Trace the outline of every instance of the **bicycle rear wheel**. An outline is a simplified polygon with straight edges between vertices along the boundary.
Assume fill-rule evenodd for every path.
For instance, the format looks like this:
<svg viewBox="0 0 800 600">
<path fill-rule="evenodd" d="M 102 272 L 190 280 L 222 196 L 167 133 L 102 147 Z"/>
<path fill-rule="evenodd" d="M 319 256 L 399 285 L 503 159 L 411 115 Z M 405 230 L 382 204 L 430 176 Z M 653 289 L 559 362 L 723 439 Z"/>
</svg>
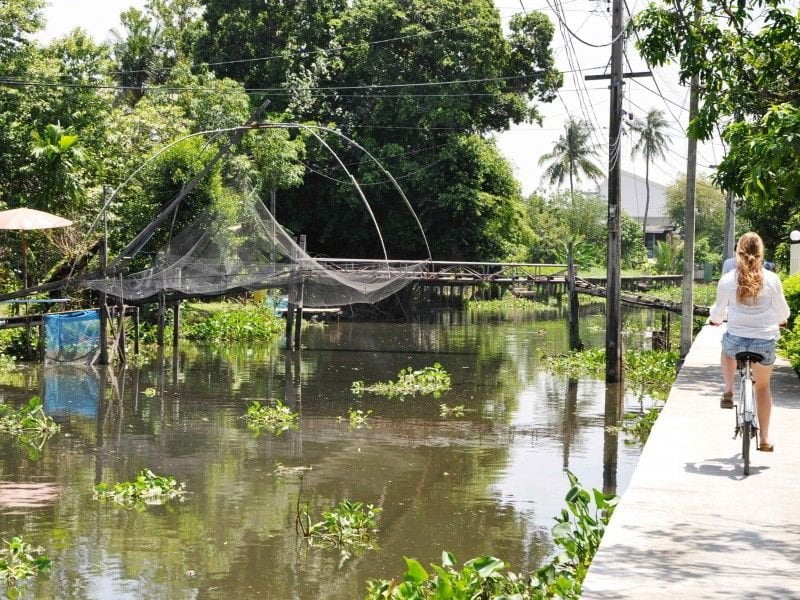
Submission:
<svg viewBox="0 0 800 600">
<path fill-rule="evenodd" d="M 753 435 L 753 426 L 751 422 L 745 422 L 741 424 L 742 446 L 743 471 L 745 476 L 749 475 L 750 469 L 750 442 Z"/>
</svg>

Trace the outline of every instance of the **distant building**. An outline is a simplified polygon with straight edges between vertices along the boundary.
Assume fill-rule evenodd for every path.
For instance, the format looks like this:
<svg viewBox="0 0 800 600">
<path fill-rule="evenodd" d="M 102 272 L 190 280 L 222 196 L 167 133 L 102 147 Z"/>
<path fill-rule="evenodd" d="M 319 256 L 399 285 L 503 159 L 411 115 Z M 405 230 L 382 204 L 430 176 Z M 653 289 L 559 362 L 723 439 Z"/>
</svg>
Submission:
<svg viewBox="0 0 800 600">
<path fill-rule="evenodd" d="M 650 200 L 647 218 L 647 226 L 645 243 L 651 257 L 656 241 L 664 241 L 677 227 L 671 223 L 666 210 L 666 186 L 650 179 Z M 646 183 L 644 178 L 622 170 L 621 177 L 621 207 L 626 214 L 643 224 L 647 195 Z M 597 192 L 605 198 L 608 199 L 608 179 L 598 185 Z"/>
</svg>

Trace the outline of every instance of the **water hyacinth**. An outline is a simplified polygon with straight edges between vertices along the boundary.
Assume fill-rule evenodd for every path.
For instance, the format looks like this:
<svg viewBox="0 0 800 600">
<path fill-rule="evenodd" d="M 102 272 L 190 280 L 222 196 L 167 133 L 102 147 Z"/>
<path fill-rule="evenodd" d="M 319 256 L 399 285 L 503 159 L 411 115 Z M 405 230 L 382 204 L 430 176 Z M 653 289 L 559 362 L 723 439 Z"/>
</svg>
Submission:
<svg viewBox="0 0 800 600">
<path fill-rule="evenodd" d="M 20 537 L 15 537 L 8 541 L 4 541 L 5 545 L 0 547 L 0 580 L 4 583 L 6 590 L 6 595 L 9 599 L 14 600 L 19 597 L 20 591 L 16 584 L 50 568 L 51 560 L 43 554 L 44 548 L 35 548 Z"/>
<path fill-rule="evenodd" d="M 367 385 L 362 381 L 357 381 L 352 384 L 351 391 L 358 396 L 365 393 L 372 393 L 389 397 L 408 396 L 418 394 L 431 394 L 435 397 L 439 397 L 443 392 L 451 388 L 451 377 L 443 368 L 441 364 L 435 363 L 434 365 L 415 370 L 410 367 L 401 370 L 398 374 L 396 381 L 382 382 Z"/>
<path fill-rule="evenodd" d="M 149 469 L 143 469 L 134 481 L 117 483 L 112 486 L 106 483 L 97 484 L 94 489 L 94 499 L 102 501 L 111 501 L 127 508 L 142 508 L 146 505 L 160 505 L 174 498 L 182 500 L 185 493 L 185 483 L 178 483 L 174 477 L 157 475 Z"/>
<path fill-rule="evenodd" d="M 257 432 L 266 429 L 270 430 L 274 435 L 278 435 L 288 430 L 297 428 L 297 421 L 299 414 L 283 404 L 280 400 L 276 400 L 273 405 L 263 405 L 258 401 L 252 401 L 248 408 L 246 413 L 243 418 L 246 420 L 248 427 Z"/>
</svg>

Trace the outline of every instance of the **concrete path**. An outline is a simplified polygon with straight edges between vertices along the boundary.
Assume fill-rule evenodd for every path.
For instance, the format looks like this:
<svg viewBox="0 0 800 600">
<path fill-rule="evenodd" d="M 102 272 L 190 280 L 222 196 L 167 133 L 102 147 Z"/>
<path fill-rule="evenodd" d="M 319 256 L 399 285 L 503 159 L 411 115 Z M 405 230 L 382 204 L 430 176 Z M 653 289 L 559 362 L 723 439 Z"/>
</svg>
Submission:
<svg viewBox="0 0 800 600">
<path fill-rule="evenodd" d="M 772 383 L 774 403 L 770 436 L 775 444 L 774 454 L 751 451 L 751 475 L 743 478 L 741 464 L 741 439 L 733 440 L 734 412 L 718 408 L 722 385 L 719 370 L 721 328 L 706 326 L 696 339 L 644 450 L 630 483 L 614 515 L 585 581 L 582 599 L 696 599 L 705 598 L 800 599 L 800 381 L 787 362 L 779 358 L 774 371 Z"/>
</svg>

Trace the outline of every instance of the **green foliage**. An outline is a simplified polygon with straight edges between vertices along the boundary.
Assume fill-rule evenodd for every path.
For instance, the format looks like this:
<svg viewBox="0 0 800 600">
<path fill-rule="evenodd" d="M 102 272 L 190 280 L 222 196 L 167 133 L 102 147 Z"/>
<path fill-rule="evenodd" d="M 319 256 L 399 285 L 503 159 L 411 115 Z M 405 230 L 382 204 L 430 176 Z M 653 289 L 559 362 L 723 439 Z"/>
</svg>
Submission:
<svg viewBox="0 0 800 600">
<path fill-rule="evenodd" d="M 185 493 L 185 483 L 178 484 L 174 477 L 156 475 L 149 469 L 144 469 L 139 473 L 134 481 L 117 483 L 112 486 L 106 483 L 101 483 L 95 486 L 93 496 L 96 500 L 105 501 L 111 501 L 127 508 L 134 508 L 141 511 L 148 505 L 161 505 L 170 500 L 176 498 L 182 501 Z"/>
<path fill-rule="evenodd" d="M 375 505 L 351 501 L 344 499 L 337 506 L 322 512 L 322 521 L 315 523 L 308 528 L 307 537 L 311 545 L 319 547 L 336 547 L 342 552 L 343 561 L 354 553 L 359 553 L 376 547 L 377 517 L 383 510 Z"/>
<path fill-rule="evenodd" d="M 347 419 L 349 423 L 349 427 L 352 429 L 359 429 L 368 425 L 367 424 L 369 415 L 372 414 L 372 410 L 364 411 L 360 409 L 353 409 L 351 407 L 348 411 L 348 415 Z M 344 420 L 344 417 L 340 416 L 339 415 L 338 420 Z"/>
<path fill-rule="evenodd" d="M 625 269 L 636 269 L 647 263 L 647 251 L 642 233 L 642 227 L 637 220 L 623 212 L 621 216 L 620 225 L 621 250 L 622 266 Z"/>
<path fill-rule="evenodd" d="M 649 437 L 653 426 L 661 411 L 661 407 L 652 407 L 643 412 L 629 412 L 624 414 L 622 426 L 619 428 L 629 437 L 624 441 L 628 445 L 644 445 Z"/>
<path fill-rule="evenodd" d="M 539 158 L 539 165 L 550 163 L 545 170 L 543 176 L 550 184 L 556 184 L 560 187 L 566 178 L 569 183 L 570 198 L 574 195 L 574 184 L 584 177 L 591 179 L 599 179 L 603 174 L 603 170 L 591 160 L 598 158 L 598 147 L 591 142 L 591 137 L 593 129 L 590 123 L 570 118 L 564 125 L 565 131 L 559 138 L 550 152 L 546 153 Z"/>
<path fill-rule="evenodd" d="M 655 268 L 655 272 L 659 274 L 670 274 L 681 273 L 683 269 L 683 241 L 676 236 L 669 236 L 666 241 L 657 241 L 654 248 Z"/>
<path fill-rule="evenodd" d="M 18 583 L 37 574 L 49 570 L 52 561 L 43 554 L 44 548 L 34 548 L 20 537 L 13 537 L 10 541 L 4 540 L 6 546 L 0 547 L 0 577 L 6 588 L 6 597 L 13 600 L 19 597 L 20 591 L 17 587 Z"/>
<path fill-rule="evenodd" d="M 451 377 L 438 362 L 433 365 L 415 371 L 410 367 L 400 370 L 396 381 L 383 382 L 367 385 L 362 381 L 357 381 L 352 384 L 351 391 L 358 396 L 367 393 L 372 393 L 389 397 L 405 396 L 419 394 L 431 394 L 435 397 L 439 397 L 441 393 L 451 388 Z"/>
<path fill-rule="evenodd" d="M 215 311 L 197 321 L 188 320 L 184 328 L 184 336 L 189 339 L 219 342 L 224 341 L 267 341 L 273 339 L 283 331 L 285 322 L 267 307 L 252 305 L 238 306 L 232 305 L 224 310 Z"/>
<path fill-rule="evenodd" d="M 693 287 L 694 304 L 705 306 L 711 306 L 714 302 L 716 297 L 717 283 L 695 283 Z M 681 302 L 683 294 L 683 286 L 666 286 L 651 291 L 647 295 L 657 297 L 660 299 L 673 302 Z"/>
<path fill-rule="evenodd" d="M 374 580 L 368 582 L 366 600 L 500 599 L 539 600 L 554 598 L 577 600 L 580 596 L 583 581 L 618 501 L 617 496 L 608 496 L 595 489 L 590 492 L 584 489 L 573 474 L 567 471 L 571 487 L 565 498 L 567 506 L 556 519 L 552 532 L 555 543 L 562 552 L 550 562 L 531 575 L 525 576 L 505 571 L 507 565 L 501 560 L 491 556 L 483 556 L 467 561 L 459 570 L 456 559 L 450 552 L 443 552 L 441 566 L 432 564 L 430 573 L 417 560 L 405 558 L 407 568 L 402 582 Z"/>
<path fill-rule="evenodd" d="M 784 291 L 784 295 L 790 308 L 793 321 L 796 320 L 796 316 L 800 313 L 800 273 L 798 273 L 784 278 L 782 281 Z"/>
<path fill-rule="evenodd" d="M 695 233 L 696 239 L 707 238 L 713 252 L 721 254 L 723 240 L 725 213 L 725 197 L 721 190 L 717 187 L 707 178 L 697 177 L 695 200 L 696 207 L 695 224 Z M 685 209 L 686 177 L 682 176 L 666 189 L 666 210 L 672 223 L 678 225 L 678 231 L 682 231 L 685 220 Z"/>
<path fill-rule="evenodd" d="M 467 303 L 467 309 L 472 312 L 487 313 L 510 312 L 518 312 L 531 313 L 542 307 L 542 304 L 526 298 L 518 297 L 509 294 L 500 299 L 486 300 L 470 299 Z"/>
<path fill-rule="evenodd" d="M 534 244 L 531 249 L 531 260 L 566 264 L 568 252 L 568 242 L 573 240 L 576 265 L 583 270 L 597 264 L 604 263 L 607 243 L 607 207 L 605 201 L 599 195 L 580 192 L 571 193 L 556 193 L 547 198 L 534 195 L 528 199 L 528 219 L 533 232 Z M 633 248 L 626 248 L 627 252 Z"/>
<path fill-rule="evenodd" d="M 258 401 L 253 400 L 250 404 L 244 417 L 247 422 L 248 427 L 257 432 L 266 429 L 270 430 L 274 435 L 278 435 L 290 429 L 296 429 L 299 413 L 293 411 L 279 400 L 274 401 L 274 406 L 263 405 Z"/>
<path fill-rule="evenodd" d="M 50 417 L 44 413 L 41 399 L 35 396 L 31 398 L 25 406 L 16 411 L 8 405 L 0 403 L 0 433 L 5 433 L 14 437 L 16 442 L 22 446 L 27 452 L 29 457 L 34 460 L 40 457 L 42 448 L 49 438 L 60 430 L 60 426 Z"/>
<path fill-rule="evenodd" d="M 658 350 L 641 351 L 637 350 L 627 350 L 624 355 L 625 385 L 639 395 L 648 394 L 655 398 L 666 398 L 676 375 L 678 353 Z M 588 376 L 601 378 L 605 369 L 605 349 L 586 349 L 549 356 L 542 356 L 542 363 L 544 367 L 555 373 L 569 377 Z"/>
<path fill-rule="evenodd" d="M 718 179 L 723 188 L 733 191 L 741 198 L 739 212 L 763 238 L 770 256 L 788 231 L 800 225 L 800 185 L 796 176 L 800 165 L 796 144 L 800 130 L 800 109 L 796 92 L 800 85 L 797 69 L 792 66 L 800 62 L 800 15 L 783 2 L 772 0 L 763 3 L 734 0 L 712 0 L 703 3 L 698 15 L 692 3 L 677 5 L 671 2 L 652 3 L 632 19 L 631 26 L 641 34 L 637 45 L 642 55 L 657 66 L 674 61 L 680 64 L 680 79 L 686 84 L 696 74 L 702 82 L 698 117 L 689 126 L 690 135 L 707 140 L 717 131 L 719 123 L 728 123 L 721 132 L 729 147 L 719 166 Z"/>
<path fill-rule="evenodd" d="M 464 417 L 464 405 L 460 405 L 448 406 L 445 402 L 440 405 L 440 417 Z"/>
</svg>

